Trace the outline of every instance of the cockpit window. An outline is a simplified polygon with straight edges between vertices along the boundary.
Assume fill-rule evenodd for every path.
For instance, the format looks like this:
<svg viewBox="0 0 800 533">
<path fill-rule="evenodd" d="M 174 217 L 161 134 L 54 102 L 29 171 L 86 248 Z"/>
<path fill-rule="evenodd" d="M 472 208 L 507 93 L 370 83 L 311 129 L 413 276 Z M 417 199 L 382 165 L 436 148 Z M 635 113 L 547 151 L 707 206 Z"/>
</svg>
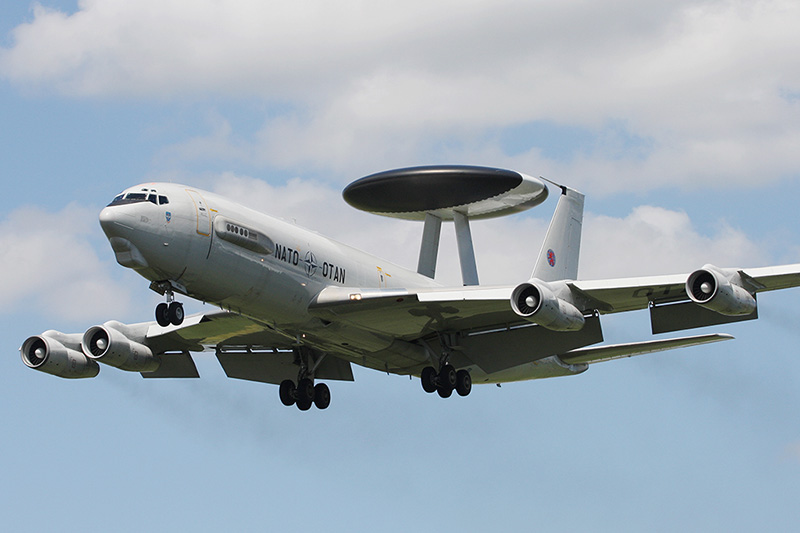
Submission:
<svg viewBox="0 0 800 533">
<path fill-rule="evenodd" d="M 124 193 L 116 196 L 109 206 L 114 206 L 145 202 L 149 201 L 156 205 L 164 205 L 169 203 L 168 198 L 162 195 L 158 195 L 155 190 L 150 192 L 138 192 Z"/>
</svg>

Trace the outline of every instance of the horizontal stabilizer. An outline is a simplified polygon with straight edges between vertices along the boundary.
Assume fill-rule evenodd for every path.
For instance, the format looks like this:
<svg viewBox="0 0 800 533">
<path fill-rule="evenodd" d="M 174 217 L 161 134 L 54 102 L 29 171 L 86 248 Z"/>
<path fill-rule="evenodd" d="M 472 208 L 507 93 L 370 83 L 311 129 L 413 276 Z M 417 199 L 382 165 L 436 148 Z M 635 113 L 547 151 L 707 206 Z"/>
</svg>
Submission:
<svg viewBox="0 0 800 533">
<path fill-rule="evenodd" d="M 560 356 L 565 363 L 572 364 L 578 364 L 582 363 L 591 364 L 673 349 L 723 341 L 733 339 L 733 336 L 725 334 L 709 334 L 705 335 L 676 338 L 674 339 L 659 340 L 583 348 L 570 351 Z"/>
</svg>

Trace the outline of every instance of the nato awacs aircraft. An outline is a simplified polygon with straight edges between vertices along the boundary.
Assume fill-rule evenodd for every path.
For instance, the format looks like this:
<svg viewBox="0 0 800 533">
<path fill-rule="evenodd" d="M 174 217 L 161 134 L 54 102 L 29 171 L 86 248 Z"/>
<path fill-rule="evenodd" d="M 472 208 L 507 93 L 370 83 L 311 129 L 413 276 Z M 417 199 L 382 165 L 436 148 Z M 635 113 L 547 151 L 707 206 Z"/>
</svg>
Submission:
<svg viewBox="0 0 800 533">
<path fill-rule="evenodd" d="M 345 200 L 354 207 L 381 215 L 425 222 L 416 273 L 297 226 L 244 207 L 215 194 L 178 184 L 154 183 L 135 186 L 118 195 L 100 214 L 100 223 L 119 262 L 150 281 L 150 288 L 166 297 L 155 309 L 156 321 L 129 325 L 114 321 L 91 327 L 83 334 L 65 334 L 52 330 L 27 339 L 19 351 L 26 366 L 64 378 L 96 377 L 101 363 L 150 378 L 199 377 L 190 352 L 212 349 L 228 377 L 278 384 L 281 402 L 304 409 L 329 407 L 331 390 L 319 380 L 353 380 L 352 364 L 396 374 L 418 376 L 426 393 L 469 395 L 473 383 L 498 383 L 581 374 L 591 363 L 730 339 L 729 335 L 709 334 L 603 346 L 600 315 L 649 308 L 653 334 L 657 334 L 757 318 L 756 293 L 800 285 L 800 265 L 746 269 L 705 266 L 689 274 L 589 281 L 577 280 L 584 196 L 571 188 L 550 182 L 561 195 L 530 278 L 509 286 L 479 286 L 469 221 L 519 212 L 542 203 L 548 195 L 547 181 L 509 170 L 460 166 L 433 166 L 386 171 L 352 182 L 343 192 Z M 445 287 L 434 281 L 442 221 L 454 221 L 464 286 Z M 178 294 L 216 305 L 223 310 L 185 317 Z"/>
</svg>

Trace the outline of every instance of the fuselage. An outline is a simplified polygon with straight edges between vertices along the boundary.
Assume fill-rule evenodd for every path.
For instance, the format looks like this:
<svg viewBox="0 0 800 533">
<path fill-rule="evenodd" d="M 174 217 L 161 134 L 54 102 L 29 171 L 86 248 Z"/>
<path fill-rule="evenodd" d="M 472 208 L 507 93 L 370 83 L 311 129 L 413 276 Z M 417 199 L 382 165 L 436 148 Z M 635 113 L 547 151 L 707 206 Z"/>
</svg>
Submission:
<svg viewBox="0 0 800 533">
<path fill-rule="evenodd" d="M 371 333 L 346 330 L 338 335 L 328 329 L 317 340 L 315 333 L 327 327 L 308 313 L 308 305 L 318 293 L 328 286 L 371 288 L 414 288 L 439 286 L 431 279 L 295 225 L 248 208 L 213 193 L 177 184 L 151 183 L 134 186 L 120 194 L 100 213 L 100 221 L 120 264 L 133 269 L 152 282 L 167 283 L 174 291 L 256 319 L 271 326 L 288 337 L 302 336 L 323 348 L 341 350 L 342 346 L 358 346 L 361 352 L 382 351 L 394 340 Z M 419 357 L 397 363 L 412 366 Z"/>
</svg>

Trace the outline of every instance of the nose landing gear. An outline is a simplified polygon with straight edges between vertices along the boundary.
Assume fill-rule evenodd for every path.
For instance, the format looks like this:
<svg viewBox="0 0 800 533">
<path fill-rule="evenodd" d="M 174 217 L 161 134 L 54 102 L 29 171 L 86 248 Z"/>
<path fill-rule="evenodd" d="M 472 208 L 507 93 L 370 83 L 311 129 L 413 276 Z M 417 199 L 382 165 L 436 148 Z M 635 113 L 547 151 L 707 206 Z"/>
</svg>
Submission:
<svg viewBox="0 0 800 533">
<path fill-rule="evenodd" d="M 182 324 L 184 319 L 184 311 L 183 304 L 174 300 L 174 295 L 172 290 L 169 288 L 165 290 L 167 302 L 158 304 L 155 311 L 155 315 L 156 321 L 160 326 L 165 327 L 172 325 L 178 326 Z"/>
</svg>

